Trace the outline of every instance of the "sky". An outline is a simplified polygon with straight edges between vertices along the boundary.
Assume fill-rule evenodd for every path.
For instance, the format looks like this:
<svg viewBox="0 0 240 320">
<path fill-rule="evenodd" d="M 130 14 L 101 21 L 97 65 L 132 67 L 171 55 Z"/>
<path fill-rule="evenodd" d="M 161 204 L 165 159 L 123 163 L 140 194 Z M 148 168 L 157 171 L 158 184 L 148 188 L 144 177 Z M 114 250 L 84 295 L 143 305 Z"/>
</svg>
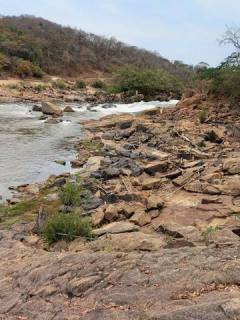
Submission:
<svg viewBox="0 0 240 320">
<path fill-rule="evenodd" d="M 234 26 L 239 25 L 240 9 L 240 0 L 36 0 L 0 0 L 0 15 L 13 15 L 28 14 L 40 17 L 65 25 L 108 37 L 112 36 L 126 43 L 157 52 L 162 56 L 172 60 L 180 60 L 186 63 L 195 65 L 201 61 L 208 62 L 211 66 L 216 66 L 227 56 L 234 50 L 229 46 L 220 46 L 218 42 L 225 30 L 227 26 Z"/>
</svg>

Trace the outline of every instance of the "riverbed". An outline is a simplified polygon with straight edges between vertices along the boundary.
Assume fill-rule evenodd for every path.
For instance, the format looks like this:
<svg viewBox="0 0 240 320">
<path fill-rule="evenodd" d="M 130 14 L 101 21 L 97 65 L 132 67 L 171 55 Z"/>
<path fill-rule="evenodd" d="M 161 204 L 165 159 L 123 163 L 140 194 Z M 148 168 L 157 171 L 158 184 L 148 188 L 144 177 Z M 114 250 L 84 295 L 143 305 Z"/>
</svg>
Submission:
<svg viewBox="0 0 240 320">
<path fill-rule="evenodd" d="M 14 104 L 0 104 L 0 199 L 4 200 L 11 197 L 10 186 L 17 186 L 22 184 L 40 182 L 45 180 L 51 175 L 56 175 L 72 171 L 70 164 L 71 160 L 75 159 L 76 155 L 74 148 L 74 143 L 78 140 L 82 138 L 82 131 L 80 121 L 88 119 L 99 119 L 104 116 L 114 114 L 138 112 L 156 107 L 171 107 L 176 105 L 176 99 L 169 102 L 161 102 L 157 101 L 151 102 L 142 102 L 130 104 L 116 104 L 98 105 L 93 107 L 87 104 L 70 104 L 75 112 L 69 113 L 65 113 L 60 123 L 56 124 L 47 124 L 44 120 L 40 120 L 41 113 L 32 111 L 33 105 L 24 103 Z M 62 160 L 66 162 L 66 165 L 57 164 L 55 160 Z M 65 104 L 60 107 L 64 108 Z"/>
</svg>

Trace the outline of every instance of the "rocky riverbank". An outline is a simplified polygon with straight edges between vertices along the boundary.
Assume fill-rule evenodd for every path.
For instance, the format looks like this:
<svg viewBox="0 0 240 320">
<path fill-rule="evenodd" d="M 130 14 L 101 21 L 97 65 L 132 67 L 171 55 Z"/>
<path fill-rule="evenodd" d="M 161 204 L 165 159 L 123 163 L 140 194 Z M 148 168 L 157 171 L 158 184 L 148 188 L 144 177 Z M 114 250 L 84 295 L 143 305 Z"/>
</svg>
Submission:
<svg viewBox="0 0 240 320">
<path fill-rule="evenodd" d="M 177 98 L 176 95 L 164 93 L 147 98 L 137 92 L 133 94 L 122 93 L 118 94 L 112 94 L 101 88 L 93 88 L 90 84 L 83 88 L 76 88 L 76 81 L 72 80 L 46 80 L 42 81 L 26 80 L 23 81 L 15 79 L 10 80 L 0 80 L 0 103 L 23 102 L 33 102 L 37 103 L 53 101 L 57 101 L 69 103 L 90 103 L 94 105 L 104 103 L 130 103 L 142 101 L 142 100 L 149 101 L 157 100 L 162 101 L 166 101 Z"/>
<path fill-rule="evenodd" d="M 240 205 L 240 133 L 240 118 L 230 110 L 228 105 L 222 102 L 210 101 L 198 94 L 181 101 L 175 109 L 154 109 L 135 115 L 108 116 L 98 121 L 85 121 L 84 125 L 87 138 L 76 145 L 79 155 L 75 165 L 82 168 L 80 175 L 83 188 L 88 194 L 83 206 L 84 214 L 90 217 L 93 225 L 93 242 L 78 238 L 69 243 L 63 240 L 50 247 L 46 246 L 35 232 L 41 228 L 40 219 L 58 209 L 68 214 L 73 208 L 64 206 L 59 202 L 58 189 L 73 177 L 64 176 L 50 179 L 37 190 L 31 203 L 19 219 L 35 218 L 38 211 L 37 228 L 35 222 L 20 223 L 0 233 L 0 259 L 1 281 L 0 294 L 2 302 L 0 309 L 2 319 L 157 319 L 240 319 L 239 267 Z M 1 217 L 2 221 L 11 218 L 12 210 Z"/>
</svg>

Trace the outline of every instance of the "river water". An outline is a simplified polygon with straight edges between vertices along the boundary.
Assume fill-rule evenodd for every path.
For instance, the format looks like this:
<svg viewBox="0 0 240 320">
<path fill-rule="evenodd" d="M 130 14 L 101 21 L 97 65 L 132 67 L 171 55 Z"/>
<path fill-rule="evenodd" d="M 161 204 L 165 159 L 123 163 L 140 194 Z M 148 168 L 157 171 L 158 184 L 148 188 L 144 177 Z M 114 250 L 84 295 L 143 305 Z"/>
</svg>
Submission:
<svg viewBox="0 0 240 320">
<path fill-rule="evenodd" d="M 98 119 L 106 115 L 122 113 L 132 113 L 141 111 L 155 107 L 167 107 L 174 106 L 177 101 L 173 100 L 169 102 L 143 102 L 130 104 L 102 105 L 91 108 L 86 104 L 77 105 L 71 104 L 75 112 L 73 113 L 65 113 L 62 122 L 58 124 L 48 124 L 39 119 L 41 113 L 32 111 L 32 104 L 0 104 L 0 199 L 4 200 L 11 196 L 8 186 L 16 186 L 27 183 L 41 182 L 53 174 L 55 175 L 71 171 L 70 163 L 76 156 L 73 146 L 76 141 L 82 137 L 80 121 L 86 119 Z M 60 165 L 54 162 L 56 160 L 62 160 L 66 161 L 66 166 Z"/>
</svg>

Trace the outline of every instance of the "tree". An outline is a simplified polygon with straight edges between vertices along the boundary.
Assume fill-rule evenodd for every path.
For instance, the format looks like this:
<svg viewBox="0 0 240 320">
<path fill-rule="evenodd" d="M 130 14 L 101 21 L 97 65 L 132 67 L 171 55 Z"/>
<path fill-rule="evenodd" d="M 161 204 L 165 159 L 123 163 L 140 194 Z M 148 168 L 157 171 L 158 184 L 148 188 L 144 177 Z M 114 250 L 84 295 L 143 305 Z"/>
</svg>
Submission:
<svg viewBox="0 0 240 320">
<path fill-rule="evenodd" d="M 235 51 L 229 56 L 227 57 L 220 67 L 225 68 L 231 68 L 235 69 L 236 68 L 238 69 L 240 66 L 240 27 L 234 27 L 230 28 L 228 27 L 221 40 L 220 39 L 220 44 L 230 44 L 234 47 Z"/>
<path fill-rule="evenodd" d="M 234 27 L 227 27 L 227 29 L 222 38 L 220 41 L 220 44 L 229 44 L 233 45 L 235 49 L 239 52 L 240 50 L 240 27 L 236 27 L 238 26 Z"/>
</svg>

